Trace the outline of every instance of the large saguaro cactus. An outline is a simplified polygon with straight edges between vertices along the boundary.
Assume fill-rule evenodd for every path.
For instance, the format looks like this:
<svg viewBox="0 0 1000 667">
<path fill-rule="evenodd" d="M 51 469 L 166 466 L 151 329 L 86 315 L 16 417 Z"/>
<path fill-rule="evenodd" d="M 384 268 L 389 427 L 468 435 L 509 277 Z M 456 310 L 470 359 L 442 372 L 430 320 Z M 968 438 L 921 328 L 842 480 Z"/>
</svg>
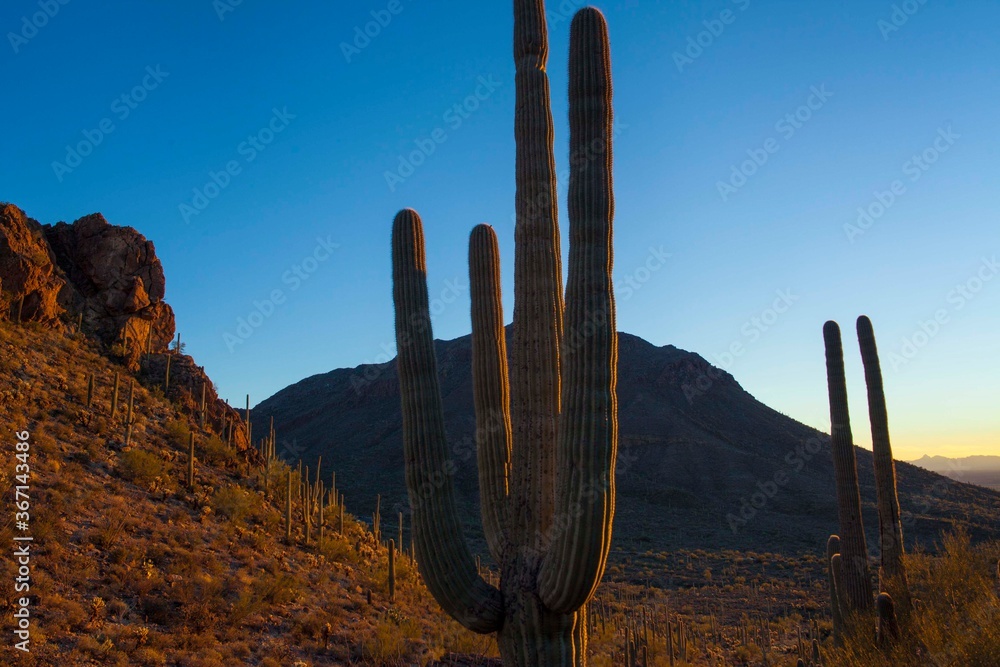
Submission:
<svg viewBox="0 0 1000 667">
<path fill-rule="evenodd" d="M 552 126 L 546 69 L 548 44 L 542 0 L 516 0 L 514 52 L 516 65 L 516 158 L 515 301 L 511 358 L 508 364 L 503 324 L 498 243 L 492 227 L 477 225 L 470 237 L 473 371 L 482 518 L 488 547 L 501 572 L 499 589 L 480 579 L 457 514 L 451 477 L 455 467 L 448 455 L 429 313 L 422 222 L 414 210 L 400 211 L 393 225 L 393 281 L 407 485 L 413 512 L 412 529 L 417 563 L 427 586 L 444 609 L 465 626 L 480 633 L 497 633 L 504 664 L 537 667 L 582 666 L 586 664 L 586 606 L 603 574 L 610 545 L 615 493 L 617 344 L 612 277 L 612 97 L 607 26 L 601 13 L 591 7 L 580 11 L 572 22 L 570 64 L 570 256 L 565 308 L 563 304 Z"/>
<path fill-rule="evenodd" d="M 836 322 L 830 321 L 824 325 L 824 334 L 830 407 L 832 450 L 835 473 L 839 516 L 843 575 L 841 598 L 847 602 L 851 611 L 859 612 L 872 610 L 873 603 L 867 547 L 863 524 L 856 458 L 850 422 L 842 342 L 840 329 Z"/>
<path fill-rule="evenodd" d="M 872 324 L 868 317 L 862 316 L 857 319 L 857 331 L 865 373 L 872 435 L 874 468 L 880 529 L 881 572 L 884 579 L 880 587 L 901 603 L 901 616 L 907 617 L 910 605 L 910 599 L 904 561 L 904 550 L 900 509 L 897 490 L 895 466 L 890 443 L 887 412 L 881 369 Z"/>
</svg>

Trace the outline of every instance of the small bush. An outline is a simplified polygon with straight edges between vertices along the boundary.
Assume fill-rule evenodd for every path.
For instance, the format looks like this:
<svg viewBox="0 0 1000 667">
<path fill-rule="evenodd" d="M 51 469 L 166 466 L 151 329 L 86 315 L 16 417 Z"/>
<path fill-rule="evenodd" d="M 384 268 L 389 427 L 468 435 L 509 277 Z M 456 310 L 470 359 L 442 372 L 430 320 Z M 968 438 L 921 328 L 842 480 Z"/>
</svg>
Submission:
<svg viewBox="0 0 1000 667">
<path fill-rule="evenodd" d="M 186 450 L 189 444 L 190 430 L 187 423 L 181 420 L 177 420 L 168 423 L 166 428 L 169 441 L 179 448 Z"/>
<path fill-rule="evenodd" d="M 212 504 L 213 511 L 236 523 L 240 522 L 245 518 L 259 509 L 261 502 L 258 496 L 238 486 L 230 486 L 218 489 L 213 495 Z"/>
<path fill-rule="evenodd" d="M 216 436 L 212 436 L 202 444 L 200 451 L 203 459 L 206 463 L 216 466 L 228 466 L 236 461 L 236 455 L 235 451 Z"/>
<path fill-rule="evenodd" d="M 120 455 L 117 468 L 119 473 L 124 479 L 140 486 L 151 487 L 155 486 L 164 473 L 164 462 L 155 454 L 140 450 L 132 450 L 124 452 Z"/>
</svg>

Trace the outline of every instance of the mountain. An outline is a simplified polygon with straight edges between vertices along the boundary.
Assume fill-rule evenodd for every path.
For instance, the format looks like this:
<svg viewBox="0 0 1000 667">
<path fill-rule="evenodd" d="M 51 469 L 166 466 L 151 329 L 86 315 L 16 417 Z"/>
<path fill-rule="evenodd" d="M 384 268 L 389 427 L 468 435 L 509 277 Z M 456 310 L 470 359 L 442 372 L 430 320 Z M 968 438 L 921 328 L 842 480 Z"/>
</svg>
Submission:
<svg viewBox="0 0 1000 667">
<path fill-rule="evenodd" d="M 1000 491 L 1000 456 L 975 456 L 960 458 L 951 458 L 940 456 L 930 456 L 926 455 L 920 459 L 912 462 L 913 465 L 944 475 L 955 480 L 987 487 Z"/>
<path fill-rule="evenodd" d="M 617 474 L 618 496 L 614 543 L 618 555 L 647 550 L 735 548 L 791 553 L 823 549 L 828 535 L 837 531 L 834 477 L 828 436 L 768 408 L 743 389 L 734 378 L 697 355 L 671 346 L 658 347 L 624 332 L 620 335 L 618 391 L 620 443 Z M 272 416 L 279 440 L 279 454 L 287 460 L 303 459 L 312 468 L 321 456 L 323 471 L 336 471 L 338 488 L 345 493 L 348 508 L 361 516 L 371 516 L 379 493 L 384 516 L 393 519 L 408 506 L 404 482 L 399 389 L 394 360 L 385 364 L 337 370 L 307 378 L 282 390 L 253 408 L 256 433 L 266 433 Z M 898 485 L 907 541 L 932 546 L 943 528 L 963 523 L 976 538 L 1000 537 L 1000 493 L 958 482 L 906 463 L 897 463 Z M 482 551 L 479 523 L 471 374 L 471 339 L 467 337 L 435 343 L 448 438 L 456 467 L 454 479 L 468 535 Z M 871 452 L 857 449 L 865 521 L 871 545 L 876 545 L 877 522 Z"/>
</svg>

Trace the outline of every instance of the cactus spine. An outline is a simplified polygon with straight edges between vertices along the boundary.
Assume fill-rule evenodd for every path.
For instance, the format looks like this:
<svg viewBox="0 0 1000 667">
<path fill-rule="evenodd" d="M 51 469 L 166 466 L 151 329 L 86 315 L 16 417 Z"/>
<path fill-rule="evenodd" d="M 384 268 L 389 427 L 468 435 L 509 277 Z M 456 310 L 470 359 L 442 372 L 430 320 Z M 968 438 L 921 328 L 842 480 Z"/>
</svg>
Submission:
<svg viewBox="0 0 1000 667">
<path fill-rule="evenodd" d="M 880 534 L 881 560 L 881 572 L 885 579 L 881 587 L 902 605 L 903 616 L 911 605 L 904 562 L 904 548 L 895 470 L 889 435 L 887 412 L 881 369 L 872 324 L 868 317 L 862 316 L 857 319 L 857 331 L 866 380 L 873 447 L 873 459 L 876 484 Z"/>
<path fill-rule="evenodd" d="M 422 221 L 412 209 L 399 212 L 393 226 L 393 279 L 407 485 L 413 510 L 412 527 L 417 564 L 426 583 L 444 610 L 477 633 L 497 633 L 501 656 L 508 666 L 585 666 L 586 605 L 603 575 L 610 544 L 615 493 L 614 475 L 617 440 L 616 380 L 617 344 L 612 279 L 612 223 L 614 208 L 611 178 L 612 109 L 609 48 L 605 18 L 592 7 L 579 11 L 572 22 L 570 54 L 570 264 L 564 317 L 548 80 L 545 68 L 548 50 L 544 6 L 540 0 L 515 0 L 515 22 L 517 183 L 515 243 L 515 304 L 509 384 L 500 294 L 497 240 L 490 226 L 476 226 L 470 238 L 474 399 L 479 440 L 477 445 L 484 532 L 494 561 L 501 565 L 499 590 L 479 577 L 458 518 L 449 466 L 429 315 Z"/>
<path fill-rule="evenodd" d="M 824 335 L 830 405 L 832 449 L 837 491 L 843 578 L 837 582 L 841 597 L 847 604 L 849 611 L 858 612 L 872 610 L 873 602 L 867 548 L 862 519 L 860 492 L 858 482 L 856 457 L 850 423 L 840 326 L 831 321 L 824 325 Z"/>
</svg>

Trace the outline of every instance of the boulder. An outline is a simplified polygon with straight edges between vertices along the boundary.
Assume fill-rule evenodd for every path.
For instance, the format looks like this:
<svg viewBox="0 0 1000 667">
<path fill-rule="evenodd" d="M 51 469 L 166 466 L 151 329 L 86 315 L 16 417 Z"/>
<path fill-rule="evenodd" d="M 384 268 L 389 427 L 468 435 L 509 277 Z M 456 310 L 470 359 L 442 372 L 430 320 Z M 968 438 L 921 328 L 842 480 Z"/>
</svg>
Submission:
<svg viewBox="0 0 1000 667">
<path fill-rule="evenodd" d="M 38 322 L 49 325 L 57 324 L 66 310 L 60 302 L 60 296 L 67 283 L 46 240 L 42 226 L 36 221 L 27 217 L 22 210 L 12 204 L 0 204 L 0 315 L 15 320 L 20 316 L 22 321 Z"/>
<path fill-rule="evenodd" d="M 45 236 L 58 264 L 69 282 L 60 295 L 61 306 L 75 314 L 83 313 L 83 329 L 109 346 L 118 346 L 129 368 L 137 368 L 141 355 L 148 350 L 154 353 L 166 351 L 174 335 L 175 323 L 173 311 L 163 300 L 165 293 L 165 278 L 162 264 L 156 256 L 154 245 L 134 228 L 111 225 L 101 214 L 92 214 L 69 224 L 62 222 L 44 228 Z"/>
</svg>

